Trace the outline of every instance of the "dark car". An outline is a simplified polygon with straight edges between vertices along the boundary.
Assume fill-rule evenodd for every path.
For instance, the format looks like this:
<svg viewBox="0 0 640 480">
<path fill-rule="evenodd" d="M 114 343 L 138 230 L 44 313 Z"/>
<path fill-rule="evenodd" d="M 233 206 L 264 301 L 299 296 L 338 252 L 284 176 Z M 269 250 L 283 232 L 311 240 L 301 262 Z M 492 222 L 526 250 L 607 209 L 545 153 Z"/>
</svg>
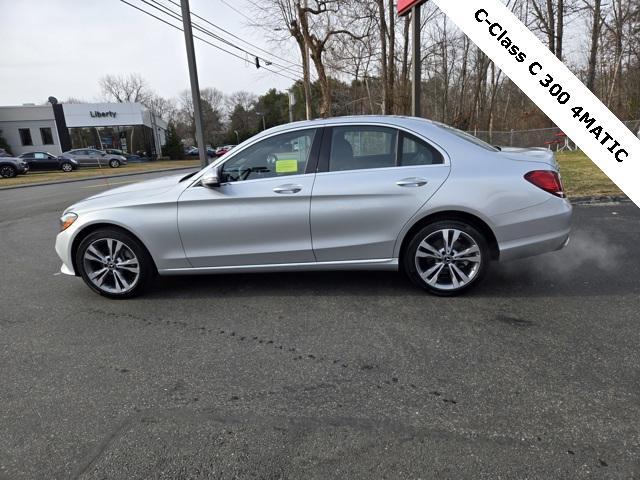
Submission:
<svg viewBox="0 0 640 480">
<path fill-rule="evenodd" d="M 28 164 L 23 160 L 19 158 L 7 156 L 9 157 L 2 156 L 0 159 L 0 177 L 5 178 L 11 178 L 16 176 L 19 174 L 25 174 L 28 172 L 29 168 Z"/>
<path fill-rule="evenodd" d="M 19 158 L 27 162 L 30 170 L 61 170 L 65 172 L 70 172 L 78 168 L 78 163 L 76 160 L 69 158 L 65 158 L 56 156 L 47 152 L 28 152 L 20 155 Z"/>
</svg>

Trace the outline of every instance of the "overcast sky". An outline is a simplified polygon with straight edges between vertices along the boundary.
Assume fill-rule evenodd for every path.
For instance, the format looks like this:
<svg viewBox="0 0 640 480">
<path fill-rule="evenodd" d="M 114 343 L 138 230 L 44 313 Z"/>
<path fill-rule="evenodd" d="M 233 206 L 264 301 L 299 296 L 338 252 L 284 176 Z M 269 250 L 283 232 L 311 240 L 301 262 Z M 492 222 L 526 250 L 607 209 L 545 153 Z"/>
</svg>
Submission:
<svg viewBox="0 0 640 480">
<path fill-rule="evenodd" d="M 132 8 L 118 0 L 0 0 L 0 105 L 20 105 L 24 103 L 43 103 L 51 94 L 61 100 L 72 97 L 90 101 L 100 100 L 98 80 L 106 74 L 140 73 L 157 93 L 167 97 L 174 97 L 189 86 L 189 82 L 183 33 L 168 26 Z M 288 88 L 293 81 L 255 68 L 253 58 L 250 63 L 233 57 L 196 40 L 196 51 L 201 87 L 214 87 L 228 93 L 244 89 L 259 94 L 272 87 L 280 89 Z M 287 58 L 264 39 L 262 30 L 248 26 L 249 21 L 220 0 L 190 0 L 191 11 L 264 48 L 269 49 Z M 249 5 L 245 0 L 226 0 L 242 12 Z M 154 9 L 136 0 L 127 0 L 148 10 Z M 166 5 L 171 6 L 168 0 L 162 0 Z"/>
</svg>

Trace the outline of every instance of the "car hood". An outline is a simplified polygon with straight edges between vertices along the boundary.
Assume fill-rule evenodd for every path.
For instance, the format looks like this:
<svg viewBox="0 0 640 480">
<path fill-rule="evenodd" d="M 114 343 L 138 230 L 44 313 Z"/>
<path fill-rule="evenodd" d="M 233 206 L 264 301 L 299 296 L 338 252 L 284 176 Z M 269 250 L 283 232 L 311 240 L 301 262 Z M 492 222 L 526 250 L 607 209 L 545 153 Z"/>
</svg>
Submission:
<svg viewBox="0 0 640 480">
<path fill-rule="evenodd" d="M 149 201 L 153 201 L 155 197 L 169 191 L 177 186 L 182 178 L 187 175 L 183 173 L 135 183 L 111 189 L 105 191 L 87 198 L 67 208 L 65 212 L 72 211 L 76 212 L 138 204 L 145 203 Z"/>
<path fill-rule="evenodd" d="M 539 147 L 535 148 L 501 147 L 499 154 L 504 156 L 510 159 L 524 161 L 533 161 L 545 163 L 555 168 L 558 167 L 554 152 L 548 149 Z"/>
</svg>

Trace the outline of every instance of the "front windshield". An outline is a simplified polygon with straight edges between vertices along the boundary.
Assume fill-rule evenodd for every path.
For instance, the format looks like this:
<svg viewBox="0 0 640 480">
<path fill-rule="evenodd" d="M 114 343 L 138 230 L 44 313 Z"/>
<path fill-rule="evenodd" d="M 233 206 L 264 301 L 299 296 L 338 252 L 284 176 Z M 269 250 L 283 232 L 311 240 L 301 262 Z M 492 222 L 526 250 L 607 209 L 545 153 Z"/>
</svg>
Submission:
<svg viewBox="0 0 640 480">
<path fill-rule="evenodd" d="M 468 133 L 442 123 L 434 122 L 434 124 L 454 135 L 487 150 L 496 152 L 500 150 L 499 149 L 491 145 Z"/>
</svg>

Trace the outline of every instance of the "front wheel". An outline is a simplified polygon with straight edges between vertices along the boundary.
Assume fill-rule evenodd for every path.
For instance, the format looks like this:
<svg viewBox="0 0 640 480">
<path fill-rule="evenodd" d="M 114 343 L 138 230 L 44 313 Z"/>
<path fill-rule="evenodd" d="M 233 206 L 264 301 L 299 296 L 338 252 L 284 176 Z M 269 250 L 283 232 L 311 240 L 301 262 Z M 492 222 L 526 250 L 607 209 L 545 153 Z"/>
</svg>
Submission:
<svg viewBox="0 0 640 480">
<path fill-rule="evenodd" d="M 118 168 L 120 165 L 120 161 L 117 160 L 117 159 L 113 159 L 109 161 L 109 166 L 112 168 Z"/>
<path fill-rule="evenodd" d="M 3 178 L 12 178 L 16 176 L 17 176 L 17 169 L 14 167 L 10 165 L 4 165 L 0 167 L 0 176 Z"/>
<path fill-rule="evenodd" d="M 63 172 L 67 173 L 72 171 L 73 170 L 73 166 L 72 164 L 68 162 L 63 162 L 60 167 Z"/>
<path fill-rule="evenodd" d="M 490 261 L 490 254 L 487 242 L 483 235 L 472 226 L 460 221 L 439 221 L 429 225 L 422 229 L 413 236 L 404 255 L 403 262 L 404 271 L 414 283 L 434 294 L 444 296 L 450 296 L 459 294 L 477 284 L 482 278 L 486 272 Z"/>
<path fill-rule="evenodd" d="M 142 244 L 132 236 L 123 231 L 115 229 L 100 229 L 88 235 L 81 243 L 76 253 L 76 264 L 82 278 L 89 287 L 101 295 L 117 299 L 133 297 L 142 292 L 153 276 L 155 271 L 152 258 Z"/>
</svg>

